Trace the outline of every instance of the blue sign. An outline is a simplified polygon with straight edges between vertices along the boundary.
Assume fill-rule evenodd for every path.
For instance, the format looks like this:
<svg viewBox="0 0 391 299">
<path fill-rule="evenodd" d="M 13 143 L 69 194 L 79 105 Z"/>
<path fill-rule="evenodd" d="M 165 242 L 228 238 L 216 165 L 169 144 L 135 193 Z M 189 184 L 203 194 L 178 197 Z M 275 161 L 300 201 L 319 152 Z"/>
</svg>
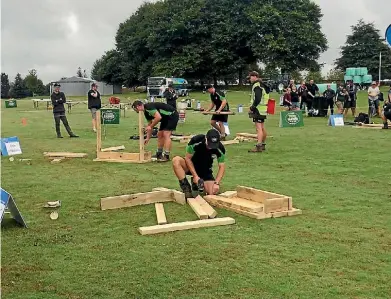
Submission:
<svg viewBox="0 0 391 299">
<path fill-rule="evenodd" d="M 329 126 L 337 127 L 338 126 L 344 126 L 344 119 L 342 114 L 337 114 L 335 115 L 330 115 L 328 123 Z"/>
<path fill-rule="evenodd" d="M 11 194 L 7 192 L 3 189 L 1 187 L 1 194 L 0 209 L 0 213 L 1 223 L 6 209 L 7 208 L 9 209 L 12 216 L 16 222 L 23 226 L 27 228 L 27 225 L 22 216 L 18 208 L 17 207 L 16 203 Z"/>
<path fill-rule="evenodd" d="M 15 137 L 4 138 L 0 138 L 1 148 L 1 155 L 4 156 L 10 156 L 20 154 L 22 154 L 22 152 L 19 141 L 18 137 L 14 136 Z"/>
<path fill-rule="evenodd" d="M 386 30 L 385 38 L 388 44 L 391 46 L 391 23 L 388 28 Z"/>
</svg>

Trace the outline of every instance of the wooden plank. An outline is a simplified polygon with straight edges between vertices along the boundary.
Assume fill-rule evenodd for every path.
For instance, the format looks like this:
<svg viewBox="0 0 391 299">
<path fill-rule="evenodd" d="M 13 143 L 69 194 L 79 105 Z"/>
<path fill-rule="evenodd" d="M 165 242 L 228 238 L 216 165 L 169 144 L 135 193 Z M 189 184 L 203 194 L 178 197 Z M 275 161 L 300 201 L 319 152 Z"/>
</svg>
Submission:
<svg viewBox="0 0 391 299">
<path fill-rule="evenodd" d="M 150 162 L 152 160 L 146 160 L 142 161 L 136 160 L 116 159 L 103 159 L 97 158 L 92 161 L 98 162 L 102 162 L 119 163 L 130 163 L 141 164 Z"/>
<path fill-rule="evenodd" d="M 194 200 L 199 204 L 204 211 L 205 211 L 209 218 L 215 218 L 217 216 L 217 212 L 200 196 L 198 195 Z"/>
<path fill-rule="evenodd" d="M 173 189 L 170 189 L 162 187 L 156 187 L 158 188 L 153 188 L 152 191 L 170 191 L 172 192 L 172 196 L 173 200 L 179 204 L 184 205 L 186 204 L 186 200 L 185 195 L 184 193 Z"/>
<path fill-rule="evenodd" d="M 288 211 L 289 202 L 288 197 L 285 197 L 281 198 L 277 198 L 265 199 L 264 204 L 264 212 L 266 213 L 277 212 Z"/>
<path fill-rule="evenodd" d="M 259 219 L 260 215 L 262 215 L 265 213 L 254 213 L 238 209 L 232 207 L 222 203 L 220 203 L 210 198 L 206 197 L 205 196 L 205 200 L 211 205 L 215 207 L 225 209 L 236 213 L 241 215 L 256 219 Z"/>
<path fill-rule="evenodd" d="M 131 160 L 138 161 L 140 160 L 140 156 L 139 153 L 135 153 L 117 152 L 100 152 L 97 154 L 97 158 L 102 159 L 118 159 Z"/>
<path fill-rule="evenodd" d="M 288 216 L 293 216 L 302 214 L 302 210 L 294 208 L 293 207 L 291 211 L 288 211 Z"/>
<path fill-rule="evenodd" d="M 227 197 L 227 198 L 238 197 L 237 192 L 235 191 L 227 191 L 218 195 L 220 196 Z"/>
<path fill-rule="evenodd" d="M 167 224 L 167 221 L 165 213 L 163 204 L 161 203 L 155 203 L 155 208 L 157 220 L 158 225 Z"/>
<path fill-rule="evenodd" d="M 214 112 L 216 111 L 211 111 L 205 112 L 207 111 L 203 111 L 200 113 L 207 115 L 235 115 L 235 112 L 229 111 L 225 111 L 225 112 L 223 111 L 219 113 Z"/>
<path fill-rule="evenodd" d="M 223 218 L 207 219 L 203 220 L 189 221 L 179 223 L 175 223 L 162 225 L 158 225 L 146 227 L 141 227 L 138 229 L 141 235 L 148 235 L 169 232 L 177 231 L 186 230 L 205 227 L 211 227 L 228 225 L 235 224 L 235 219 L 228 217 Z"/>
<path fill-rule="evenodd" d="M 229 140 L 227 141 L 222 141 L 220 142 L 224 145 L 239 144 L 240 143 L 239 140 Z"/>
<path fill-rule="evenodd" d="M 352 128 L 368 129 L 382 129 L 382 127 L 373 127 L 359 126 L 352 126 Z"/>
<path fill-rule="evenodd" d="M 51 159 L 53 160 L 49 163 L 53 164 L 57 164 L 61 162 L 61 161 L 65 159 L 65 157 L 58 157 L 60 158 Z"/>
<path fill-rule="evenodd" d="M 86 153 L 80 153 L 62 152 L 44 152 L 44 156 L 47 157 L 56 157 L 73 158 L 84 158 L 88 156 Z"/>
<path fill-rule="evenodd" d="M 197 201 L 193 198 L 188 198 L 187 201 L 190 206 L 198 217 L 200 219 L 208 219 L 208 215 L 202 208 L 199 202 Z"/>
<path fill-rule="evenodd" d="M 101 149 L 101 152 L 107 152 L 120 150 L 124 150 L 125 148 L 125 146 L 123 145 L 119 146 L 112 147 Z"/>
<path fill-rule="evenodd" d="M 207 195 L 204 200 L 209 199 L 214 200 L 218 202 L 218 203 L 222 203 L 228 206 L 230 206 L 236 209 L 238 209 L 254 213 L 258 213 L 264 211 L 264 207 L 263 204 L 240 198 L 236 197 L 232 198 L 228 198 L 219 196 L 211 195 Z"/>
<path fill-rule="evenodd" d="M 261 203 L 265 203 L 264 202 L 265 199 L 283 197 L 287 197 L 284 195 L 282 195 L 266 191 L 260 190 L 254 188 L 242 186 L 237 186 L 236 191 L 237 191 L 237 195 L 238 197 L 254 201 Z"/>
<path fill-rule="evenodd" d="M 237 138 L 238 137 L 242 137 L 256 139 L 258 138 L 257 135 L 258 134 L 248 133 L 236 133 Z"/>
<path fill-rule="evenodd" d="M 281 212 L 274 212 L 270 214 L 272 214 L 272 218 L 276 218 L 289 216 L 288 215 L 288 211 L 283 211 Z"/>
<path fill-rule="evenodd" d="M 288 197 L 288 210 L 292 210 L 293 206 L 293 201 L 291 197 Z"/>
<path fill-rule="evenodd" d="M 145 154 L 144 135 L 144 113 L 140 112 L 138 114 L 139 138 L 139 159 L 140 161 L 144 161 L 145 159 Z"/>
<path fill-rule="evenodd" d="M 135 206 L 155 203 L 168 202 L 173 201 L 172 197 L 172 193 L 168 191 L 151 191 L 153 192 L 139 193 L 129 195 L 113 196 L 111 197 L 101 198 L 100 205 L 102 210 L 116 209 Z"/>
<path fill-rule="evenodd" d="M 171 138 L 174 142 L 175 141 L 190 140 L 193 136 L 194 135 L 189 135 L 187 136 L 171 136 Z"/>
</svg>

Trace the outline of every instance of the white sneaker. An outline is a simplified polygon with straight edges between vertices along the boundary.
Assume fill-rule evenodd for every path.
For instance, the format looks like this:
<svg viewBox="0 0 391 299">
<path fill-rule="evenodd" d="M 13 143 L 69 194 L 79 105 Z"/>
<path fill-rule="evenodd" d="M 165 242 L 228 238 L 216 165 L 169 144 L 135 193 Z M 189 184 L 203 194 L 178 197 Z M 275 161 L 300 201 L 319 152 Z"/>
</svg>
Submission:
<svg viewBox="0 0 391 299">
<path fill-rule="evenodd" d="M 93 130 L 96 134 L 97 130 L 94 128 L 93 129 Z"/>
</svg>

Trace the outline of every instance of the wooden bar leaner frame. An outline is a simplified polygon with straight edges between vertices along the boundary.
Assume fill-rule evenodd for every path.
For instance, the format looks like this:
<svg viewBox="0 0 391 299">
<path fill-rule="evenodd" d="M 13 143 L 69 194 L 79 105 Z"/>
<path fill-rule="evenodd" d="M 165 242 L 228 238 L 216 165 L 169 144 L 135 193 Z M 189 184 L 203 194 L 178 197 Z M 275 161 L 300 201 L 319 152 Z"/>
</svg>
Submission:
<svg viewBox="0 0 391 299">
<path fill-rule="evenodd" d="M 144 163 L 151 162 L 152 154 L 151 152 L 146 152 L 144 146 L 143 118 L 143 113 L 138 113 L 139 139 L 139 152 L 137 153 L 118 152 L 112 151 L 102 151 L 101 125 L 101 116 L 98 110 L 96 114 L 97 140 L 97 157 L 94 161 L 108 162 L 129 163 Z"/>
</svg>

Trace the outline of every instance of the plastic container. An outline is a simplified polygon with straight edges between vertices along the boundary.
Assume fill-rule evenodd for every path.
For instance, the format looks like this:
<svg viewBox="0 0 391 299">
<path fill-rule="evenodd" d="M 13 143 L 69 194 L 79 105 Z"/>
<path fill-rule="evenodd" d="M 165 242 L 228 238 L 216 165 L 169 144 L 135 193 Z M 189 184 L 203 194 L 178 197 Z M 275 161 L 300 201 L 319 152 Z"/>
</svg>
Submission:
<svg viewBox="0 0 391 299">
<path fill-rule="evenodd" d="M 356 69 L 354 68 L 347 68 L 346 71 L 346 75 L 348 76 L 352 76 L 352 77 L 356 75 L 355 72 Z"/>
<path fill-rule="evenodd" d="M 372 75 L 364 75 L 362 79 L 363 82 L 361 83 L 370 84 L 371 84 L 373 80 Z"/>
<path fill-rule="evenodd" d="M 240 104 L 238 106 L 238 113 L 243 113 L 243 106 L 244 105 Z"/>
<path fill-rule="evenodd" d="M 197 101 L 196 109 L 199 110 L 201 109 L 201 105 L 200 101 Z"/>
<path fill-rule="evenodd" d="M 184 109 L 180 110 L 179 111 L 179 123 L 185 123 L 186 117 L 186 110 Z"/>
<path fill-rule="evenodd" d="M 180 109 L 184 110 L 188 107 L 188 103 L 186 102 L 178 102 L 177 105 L 178 109 Z"/>
<path fill-rule="evenodd" d="M 353 79 L 353 83 L 356 84 L 361 84 L 362 82 L 362 77 L 360 76 L 354 76 Z"/>
<path fill-rule="evenodd" d="M 345 74 L 344 79 L 345 82 L 353 80 L 353 76 L 347 75 L 346 76 Z"/>
<path fill-rule="evenodd" d="M 269 99 L 267 105 L 267 114 L 269 114 L 274 115 L 275 113 L 275 100 L 273 99 Z"/>
</svg>

